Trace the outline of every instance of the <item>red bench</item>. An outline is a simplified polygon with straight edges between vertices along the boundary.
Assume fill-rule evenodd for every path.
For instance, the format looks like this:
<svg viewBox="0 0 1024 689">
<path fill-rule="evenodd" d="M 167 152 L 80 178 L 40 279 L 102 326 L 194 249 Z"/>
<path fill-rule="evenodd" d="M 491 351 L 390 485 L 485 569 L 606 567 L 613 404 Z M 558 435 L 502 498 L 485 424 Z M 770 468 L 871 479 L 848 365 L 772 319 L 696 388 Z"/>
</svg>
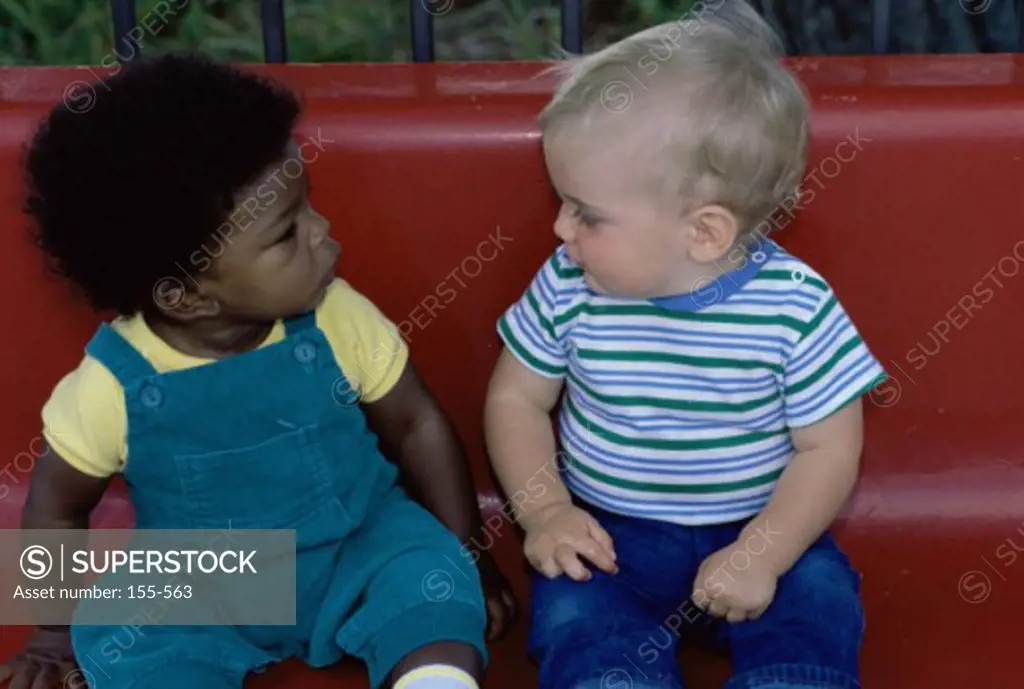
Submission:
<svg viewBox="0 0 1024 689">
<path fill-rule="evenodd" d="M 867 341 L 895 378 L 866 405 L 867 431 L 862 480 L 836 531 L 863 574 L 868 626 L 863 654 L 864 684 L 875 689 L 1018 686 L 1019 607 L 1024 605 L 1024 563 L 1018 564 L 1014 541 L 1024 551 L 1024 507 L 1020 447 L 1024 369 L 1019 363 L 1024 333 L 1018 314 L 1024 293 L 1024 241 L 1017 218 L 1024 173 L 1024 58 L 991 56 L 804 58 L 791 63 L 813 92 L 813 146 L 805 200 L 794 221 L 780 212 L 778 241 L 827 274 Z M 456 422 L 466 444 L 488 516 L 502 507 L 486 468 L 480 422 L 484 390 L 499 348 L 494 319 L 519 295 L 556 242 L 550 229 L 556 206 L 545 179 L 534 116 L 553 86 L 536 64 L 263 66 L 305 92 L 309 107 L 300 136 L 323 137 L 324 149 L 311 168 L 315 201 L 345 246 L 341 272 L 381 307 L 409 335 L 413 360 Z M 43 279 L 39 258 L 28 243 L 19 206 L 18 155 L 32 122 L 75 81 L 94 79 L 85 68 L 4 69 L 0 102 L 0 294 L 9 329 L 0 340 L 0 528 L 16 528 L 39 432 L 39 410 L 52 386 L 80 357 L 99 317 L 67 301 L 65 287 Z M 535 687 L 535 671 L 524 655 L 526 618 L 509 638 L 495 645 L 488 687 Z M 355 664 L 319 673 L 288 664 L 252 681 L 250 686 L 367 686 Z M 526 571 L 516 530 L 502 523 L 494 549 L 527 608 Z M 728 670 L 726 660 L 688 649 L 682 656 L 693 688 L 719 687 Z M 95 515 L 95 526 L 129 526 L 132 518 L 121 486 L 114 486 Z M 0 626 L 0 659 L 16 652 L 27 629 Z"/>
</svg>

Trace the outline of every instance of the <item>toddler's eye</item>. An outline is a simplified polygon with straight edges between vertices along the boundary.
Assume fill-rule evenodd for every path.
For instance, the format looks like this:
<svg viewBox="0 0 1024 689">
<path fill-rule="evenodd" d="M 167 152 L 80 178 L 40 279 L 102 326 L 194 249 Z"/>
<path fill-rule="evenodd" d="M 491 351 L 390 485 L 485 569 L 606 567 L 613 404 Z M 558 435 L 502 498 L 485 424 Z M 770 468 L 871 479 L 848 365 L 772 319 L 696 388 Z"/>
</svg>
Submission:
<svg viewBox="0 0 1024 689">
<path fill-rule="evenodd" d="M 601 222 L 597 218 L 585 213 L 578 208 L 573 210 L 573 215 L 579 222 L 588 227 L 593 227 Z"/>
<path fill-rule="evenodd" d="M 297 230 L 297 224 L 294 220 L 289 226 L 285 233 L 283 233 L 279 239 L 279 242 L 283 242 L 288 241 L 296 236 Z"/>
</svg>

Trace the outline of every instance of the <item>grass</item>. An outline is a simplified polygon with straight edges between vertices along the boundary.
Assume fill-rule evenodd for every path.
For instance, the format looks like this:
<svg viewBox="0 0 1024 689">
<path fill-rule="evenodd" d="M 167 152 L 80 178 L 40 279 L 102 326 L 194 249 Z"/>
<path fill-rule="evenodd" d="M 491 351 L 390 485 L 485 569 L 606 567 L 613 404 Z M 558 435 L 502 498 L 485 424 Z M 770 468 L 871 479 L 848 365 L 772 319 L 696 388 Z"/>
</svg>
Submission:
<svg viewBox="0 0 1024 689">
<path fill-rule="evenodd" d="M 390 62 L 411 60 L 409 0 L 284 0 L 289 62 Z M 0 65 L 40 65 L 109 64 L 115 59 L 111 0 L 0 0 Z M 434 20 L 436 58 L 440 60 L 474 60 L 542 59 L 552 57 L 559 42 L 560 12 L 558 0 L 421 0 L 437 12 L 454 2 L 454 7 Z M 137 35 L 143 51 L 200 50 L 217 58 L 243 62 L 258 62 L 264 59 L 258 0 L 136 0 Z M 587 49 L 598 47 L 637 29 L 682 16 L 695 0 L 591 0 L 585 4 Z"/>
</svg>

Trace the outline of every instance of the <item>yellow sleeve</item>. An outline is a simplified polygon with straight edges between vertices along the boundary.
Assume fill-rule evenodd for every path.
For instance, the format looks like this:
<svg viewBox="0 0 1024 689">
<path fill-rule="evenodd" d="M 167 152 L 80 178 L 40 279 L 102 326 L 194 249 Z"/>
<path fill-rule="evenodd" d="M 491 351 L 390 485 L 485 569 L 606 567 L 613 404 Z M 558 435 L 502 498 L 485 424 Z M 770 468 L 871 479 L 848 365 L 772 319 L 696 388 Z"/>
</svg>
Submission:
<svg viewBox="0 0 1024 689">
<path fill-rule="evenodd" d="M 42 410 L 43 436 L 51 447 L 73 467 L 91 476 L 105 477 L 121 471 L 126 457 L 126 419 L 123 391 L 116 379 L 102 364 L 87 355 L 76 369 L 65 376 L 57 385 Z"/>
<path fill-rule="evenodd" d="M 405 368 L 408 358 L 408 349 L 397 328 L 373 303 L 340 278 L 334 281 L 317 312 L 317 323 L 329 341 L 339 364 L 353 389 L 358 392 L 361 402 L 373 402 L 385 396 L 398 380 Z"/>
</svg>

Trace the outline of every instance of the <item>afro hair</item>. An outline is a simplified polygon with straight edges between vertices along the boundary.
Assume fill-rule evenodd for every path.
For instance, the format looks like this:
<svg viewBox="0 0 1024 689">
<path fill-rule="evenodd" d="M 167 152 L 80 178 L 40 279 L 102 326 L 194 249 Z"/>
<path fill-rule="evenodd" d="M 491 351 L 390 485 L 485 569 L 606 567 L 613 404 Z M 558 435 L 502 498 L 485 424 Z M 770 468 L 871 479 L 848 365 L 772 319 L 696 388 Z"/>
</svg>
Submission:
<svg viewBox="0 0 1024 689">
<path fill-rule="evenodd" d="M 117 74 L 90 87 L 88 109 L 67 101 L 54 107 L 35 132 L 24 158 L 27 194 L 24 210 L 32 219 L 32 236 L 52 273 L 70 282 L 96 310 L 132 314 L 151 306 L 154 284 L 174 271 L 175 263 L 201 245 L 230 214 L 239 192 L 284 153 L 302 109 L 297 95 L 277 83 L 195 54 L 185 53 L 128 63 Z"/>
</svg>

